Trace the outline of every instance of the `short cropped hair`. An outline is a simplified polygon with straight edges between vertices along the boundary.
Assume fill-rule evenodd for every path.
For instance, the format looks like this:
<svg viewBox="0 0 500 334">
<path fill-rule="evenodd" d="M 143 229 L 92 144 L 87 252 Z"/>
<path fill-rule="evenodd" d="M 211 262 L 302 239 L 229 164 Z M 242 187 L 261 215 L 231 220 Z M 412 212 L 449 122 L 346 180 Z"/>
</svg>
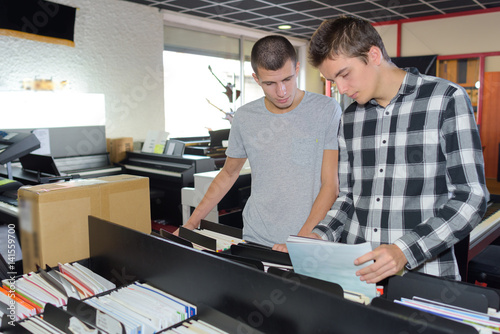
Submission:
<svg viewBox="0 0 500 334">
<path fill-rule="evenodd" d="M 287 38 L 277 35 L 269 35 L 258 40 L 253 46 L 251 54 L 251 63 L 254 73 L 258 75 L 258 68 L 275 71 L 281 69 L 290 58 L 295 67 L 297 63 L 297 58 L 295 49 Z"/>
<path fill-rule="evenodd" d="M 390 59 L 380 36 L 374 27 L 367 21 L 357 18 L 346 16 L 342 16 L 336 19 L 325 20 L 314 33 L 309 44 L 308 60 L 313 67 L 318 67 L 327 59 L 334 59 L 340 55 L 352 58 L 359 58 L 366 63 L 368 62 L 368 53 L 371 47 L 375 46 L 380 49 L 385 60 L 390 61 Z"/>
</svg>

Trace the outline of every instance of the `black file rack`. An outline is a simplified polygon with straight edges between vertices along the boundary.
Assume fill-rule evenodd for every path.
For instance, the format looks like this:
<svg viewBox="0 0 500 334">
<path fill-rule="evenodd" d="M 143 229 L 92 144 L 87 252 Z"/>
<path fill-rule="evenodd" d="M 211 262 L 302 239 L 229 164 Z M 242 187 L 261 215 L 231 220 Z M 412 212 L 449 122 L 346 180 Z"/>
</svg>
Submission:
<svg viewBox="0 0 500 334">
<path fill-rule="evenodd" d="M 448 327 L 451 333 L 477 333 L 477 330 L 470 326 L 464 327 L 462 323 L 455 322 L 451 324 L 445 325 L 442 321 L 446 319 L 402 305 L 392 302 L 404 298 L 411 299 L 414 297 L 419 297 L 487 314 L 488 308 L 498 310 L 500 307 L 500 291 L 495 289 L 475 285 L 468 283 L 442 278 L 420 273 L 409 272 L 402 276 L 395 276 L 390 278 L 387 285 L 383 296 L 372 300 L 371 307 L 378 308 L 405 317 L 412 317 L 416 322 L 420 322 L 425 327 L 431 319 L 436 326 L 444 326 Z M 461 328 L 456 328 L 457 324 Z"/>
<path fill-rule="evenodd" d="M 410 316 L 403 316 L 377 308 L 352 302 L 337 296 L 333 293 L 303 283 L 296 277 L 289 279 L 261 271 L 233 261 L 177 244 L 168 240 L 142 233 L 93 217 L 89 217 L 90 249 L 90 269 L 121 286 L 138 280 L 146 281 L 156 287 L 199 306 L 204 305 L 232 320 L 232 328 L 221 328 L 232 333 L 254 333 L 258 332 L 271 333 L 369 333 L 373 334 L 404 333 L 451 333 L 444 324 L 429 320 L 424 328 L 421 323 Z M 204 312 L 199 312 L 199 319 L 204 320 Z M 458 326 L 454 333 L 460 333 L 460 326 Z M 442 319 L 446 325 L 448 320 Z M 463 333 L 471 333 L 464 329 Z"/>
<path fill-rule="evenodd" d="M 490 308 L 500 310 L 500 291 L 495 289 L 479 286 L 464 282 L 452 280 L 414 272 L 409 272 L 402 276 L 395 276 L 390 278 L 385 292 L 384 297 L 390 301 L 397 300 L 401 298 L 412 298 L 416 296 L 484 313 Z"/>
</svg>

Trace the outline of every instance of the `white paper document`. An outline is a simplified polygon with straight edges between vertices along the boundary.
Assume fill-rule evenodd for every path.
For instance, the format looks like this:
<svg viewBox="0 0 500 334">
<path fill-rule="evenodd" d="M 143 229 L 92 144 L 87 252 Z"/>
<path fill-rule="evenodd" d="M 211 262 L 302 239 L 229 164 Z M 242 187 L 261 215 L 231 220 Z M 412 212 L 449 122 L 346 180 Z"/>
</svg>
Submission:
<svg viewBox="0 0 500 334">
<path fill-rule="evenodd" d="M 50 139 L 49 130 L 50 129 L 34 129 L 32 132 L 37 138 L 40 142 L 40 148 L 32 152 L 33 154 L 46 155 L 51 155 Z"/>
<path fill-rule="evenodd" d="M 373 260 L 358 266 L 354 265 L 354 260 L 372 250 L 371 244 L 368 242 L 354 245 L 338 243 L 328 241 L 295 236 L 290 236 L 286 243 L 293 267 L 294 271 L 300 274 L 320 279 L 338 284 L 346 291 L 360 293 L 371 299 L 376 297 L 376 285 L 361 281 L 355 273 L 362 268 L 367 266 L 373 263 Z"/>
<path fill-rule="evenodd" d="M 142 152 L 162 154 L 164 151 L 166 142 L 170 133 L 163 131 L 155 131 L 151 130 L 147 132 L 147 136 L 142 148 Z"/>
</svg>

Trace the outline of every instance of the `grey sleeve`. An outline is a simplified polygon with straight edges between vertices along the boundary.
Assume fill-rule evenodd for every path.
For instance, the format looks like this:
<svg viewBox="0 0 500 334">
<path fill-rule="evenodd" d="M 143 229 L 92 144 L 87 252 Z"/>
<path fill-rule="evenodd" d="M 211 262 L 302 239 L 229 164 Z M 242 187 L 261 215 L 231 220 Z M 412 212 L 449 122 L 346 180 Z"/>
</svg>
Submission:
<svg viewBox="0 0 500 334">
<path fill-rule="evenodd" d="M 240 127 L 241 117 L 239 117 L 237 110 L 234 118 L 232 123 L 228 141 L 228 147 L 225 153 L 227 157 L 236 158 L 247 158 L 247 154 L 245 150 L 243 142 L 240 131 Z"/>
<path fill-rule="evenodd" d="M 329 124 L 328 129 L 325 134 L 325 145 L 324 149 L 333 150 L 338 150 L 338 133 L 342 111 L 338 103 L 332 98 L 333 102 L 331 106 L 333 109 Z"/>
</svg>

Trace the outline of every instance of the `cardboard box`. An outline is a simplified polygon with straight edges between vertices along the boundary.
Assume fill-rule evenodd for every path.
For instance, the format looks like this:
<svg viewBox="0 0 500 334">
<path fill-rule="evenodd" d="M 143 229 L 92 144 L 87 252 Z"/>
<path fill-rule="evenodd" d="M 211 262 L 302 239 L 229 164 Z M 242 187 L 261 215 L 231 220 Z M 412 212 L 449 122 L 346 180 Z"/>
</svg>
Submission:
<svg viewBox="0 0 500 334">
<path fill-rule="evenodd" d="M 110 154 L 110 163 L 117 163 L 125 159 L 127 151 L 133 151 L 134 145 L 132 137 L 125 137 L 121 138 L 107 139 L 107 149 Z"/>
<path fill-rule="evenodd" d="M 89 258 L 89 252 L 88 216 L 92 215 L 147 234 L 151 233 L 151 223 L 149 189 L 149 178 L 123 174 L 113 176 L 90 179 L 82 179 L 65 182 L 21 187 L 18 193 L 19 201 L 21 249 L 23 257 L 23 269 L 25 273 L 36 270 L 36 266 L 45 267 L 45 265 L 56 266 L 58 262 L 71 262 Z"/>
</svg>

